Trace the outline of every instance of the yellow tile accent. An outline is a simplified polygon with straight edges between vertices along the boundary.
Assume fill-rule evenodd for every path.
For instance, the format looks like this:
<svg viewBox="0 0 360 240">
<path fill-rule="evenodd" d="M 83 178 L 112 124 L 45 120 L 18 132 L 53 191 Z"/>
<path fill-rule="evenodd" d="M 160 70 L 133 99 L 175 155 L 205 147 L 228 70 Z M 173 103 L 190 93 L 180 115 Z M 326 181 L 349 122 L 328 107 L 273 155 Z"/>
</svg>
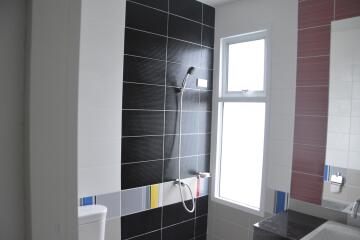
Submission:
<svg viewBox="0 0 360 240">
<path fill-rule="evenodd" d="M 151 185 L 150 188 L 150 207 L 151 209 L 156 208 L 157 208 L 159 204 L 158 205 L 159 195 L 159 184 L 154 184 L 156 185 Z"/>
</svg>

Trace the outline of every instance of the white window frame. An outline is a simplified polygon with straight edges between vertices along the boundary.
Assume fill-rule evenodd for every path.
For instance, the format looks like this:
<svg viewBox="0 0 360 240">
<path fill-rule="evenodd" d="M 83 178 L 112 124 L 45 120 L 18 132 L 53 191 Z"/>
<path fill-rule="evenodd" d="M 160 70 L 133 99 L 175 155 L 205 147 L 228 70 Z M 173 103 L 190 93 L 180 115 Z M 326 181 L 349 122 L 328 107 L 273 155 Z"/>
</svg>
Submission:
<svg viewBox="0 0 360 240">
<path fill-rule="evenodd" d="M 218 78 L 218 82 L 214 82 L 213 102 L 212 125 L 211 158 L 212 183 L 211 200 L 218 203 L 259 216 L 264 216 L 265 210 L 266 182 L 266 175 L 267 163 L 266 158 L 267 154 L 270 105 L 270 93 L 269 89 L 270 83 L 270 73 L 269 69 L 270 65 L 270 45 L 269 32 L 265 30 L 258 31 L 220 39 L 220 53 Z M 265 102 L 265 123 L 264 142 L 263 159 L 262 180 L 260 204 L 260 209 L 256 209 L 248 207 L 221 197 L 219 193 L 220 179 L 220 168 L 222 140 L 222 128 L 223 106 L 225 102 Z M 230 44 L 258 40 L 263 38 L 265 41 L 265 55 L 264 78 L 264 91 L 227 91 L 227 84 L 228 52 Z M 239 169 L 239 174 L 241 174 L 241 169 Z"/>
</svg>

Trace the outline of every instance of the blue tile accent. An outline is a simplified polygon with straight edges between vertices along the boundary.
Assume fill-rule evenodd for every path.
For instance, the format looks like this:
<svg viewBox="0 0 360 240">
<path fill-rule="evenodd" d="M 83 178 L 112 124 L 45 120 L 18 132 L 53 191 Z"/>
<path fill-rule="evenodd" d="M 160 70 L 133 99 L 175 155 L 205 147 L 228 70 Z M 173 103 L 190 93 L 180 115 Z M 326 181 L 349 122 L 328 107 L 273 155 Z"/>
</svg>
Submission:
<svg viewBox="0 0 360 240">
<path fill-rule="evenodd" d="M 275 209 L 275 213 L 285 212 L 283 211 L 285 211 L 286 199 L 286 194 L 285 192 L 277 191 L 276 190 Z"/>
<path fill-rule="evenodd" d="M 94 203 L 93 198 L 91 195 L 90 197 L 86 197 L 82 198 L 82 204 L 80 205 L 84 206 L 89 205 L 93 205 Z"/>
<path fill-rule="evenodd" d="M 325 165 L 324 170 L 324 174 L 323 179 L 325 182 L 329 180 L 330 165 L 329 167 L 329 165 Z"/>
</svg>

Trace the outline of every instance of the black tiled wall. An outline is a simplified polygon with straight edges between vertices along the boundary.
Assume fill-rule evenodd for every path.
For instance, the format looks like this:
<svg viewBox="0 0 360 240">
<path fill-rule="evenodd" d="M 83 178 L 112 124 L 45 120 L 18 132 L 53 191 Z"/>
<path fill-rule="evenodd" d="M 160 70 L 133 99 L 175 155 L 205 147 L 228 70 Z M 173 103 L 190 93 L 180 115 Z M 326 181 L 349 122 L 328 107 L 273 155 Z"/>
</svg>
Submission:
<svg viewBox="0 0 360 240">
<path fill-rule="evenodd" d="M 127 239 L 129 238 L 139 240 L 137 239 L 158 240 L 198 240 L 206 239 L 208 203 L 208 196 L 204 196 L 196 199 L 196 211 L 193 213 L 186 212 L 181 202 L 159 208 L 153 209 L 130 215 L 122 217 L 121 225 L 122 235 L 122 239 Z M 186 204 L 191 205 L 190 199 Z"/>
<path fill-rule="evenodd" d="M 194 75 L 189 78 L 186 90 L 184 94 L 182 131 L 181 174 L 183 178 L 192 177 L 197 171 L 209 171 L 212 83 L 215 9 L 194 0 L 128 0 L 126 12 L 125 48 L 124 67 L 123 120 L 122 161 L 122 190 L 175 180 L 177 178 L 178 168 L 179 112 L 178 114 L 179 98 L 176 87 L 180 85 L 189 67 L 194 66 L 196 70 Z M 198 237 L 205 240 L 207 207 L 207 196 L 197 199 L 198 208 L 196 214 L 187 214 L 180 203 L 127 216 L 122 218 L 122 239 L 130 238 L 141 235 L 133 239 L 177 239 L 186 240 Z M 208 79 L 208 89 L 197 87 L 196 82 L 197 78 Z"/>
<path fill-rule="evenodd" d="M 195 75 L 189 78 L 187 88 L 184 94 L 182 139 L 182 173 L 188 178 L 200 169 L 207 171 L 209 167 L 210 135 L 212 80 L 213 72 L 212 68 L 214 32 L 214 9 L 194 0 L 133 0 L 127 2 L 126 19 L 123 102 L 122 189 L 128 189 L 176 179 L 179 130 L 179 95 L 176 90 L 191 65 L 196 68 Z M 196 84 L 197 78 L 208 79 L 208 89 L 198 88 Z"/>
</svg>

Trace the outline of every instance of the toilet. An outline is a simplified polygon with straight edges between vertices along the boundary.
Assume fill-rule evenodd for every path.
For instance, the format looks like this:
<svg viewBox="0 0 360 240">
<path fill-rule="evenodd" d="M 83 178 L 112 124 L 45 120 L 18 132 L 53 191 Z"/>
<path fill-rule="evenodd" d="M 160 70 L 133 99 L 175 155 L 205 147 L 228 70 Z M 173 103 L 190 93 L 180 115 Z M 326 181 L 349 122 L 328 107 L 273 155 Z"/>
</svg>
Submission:
<svg viewBox="0 0 360 240">
<path fill-rule="evenodd" d="M 79 236 L 79 240 L 104 240 L 105 234 L 105 228 L 107 209 L 105 206 L 99 205 L 90 205 L 86 206 L 78 206 L 78 224 Z"/>
</svg>

